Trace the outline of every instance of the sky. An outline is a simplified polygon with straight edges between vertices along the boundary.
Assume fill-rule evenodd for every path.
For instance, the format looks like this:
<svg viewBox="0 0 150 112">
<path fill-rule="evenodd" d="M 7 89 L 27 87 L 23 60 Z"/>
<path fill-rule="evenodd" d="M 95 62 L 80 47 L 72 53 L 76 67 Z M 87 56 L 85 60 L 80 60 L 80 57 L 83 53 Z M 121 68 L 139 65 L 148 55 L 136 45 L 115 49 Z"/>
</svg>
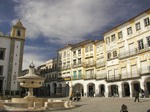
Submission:
<svg viewBox="0 0 150 112">
<path fill-rule="evenodd" d="M 88 39 L 97 40 L 103 39 L 103 33 L 116 26 L 128 20 L 146 10 L 150 8 L 150 0 L 0 0 L 0 32 L 6 35 L 10 34 L 11 27 L 20 19 L 22 23 L 26 29 L 26 38 L 24 50 L 23 65 L 23 69 L 27 69 L 32 60 L 36 67 L 37 67 L 44 63 L 48 60 L 57 57 L 57 50 L 69 44 L 74 44 Z"/>
</svg>

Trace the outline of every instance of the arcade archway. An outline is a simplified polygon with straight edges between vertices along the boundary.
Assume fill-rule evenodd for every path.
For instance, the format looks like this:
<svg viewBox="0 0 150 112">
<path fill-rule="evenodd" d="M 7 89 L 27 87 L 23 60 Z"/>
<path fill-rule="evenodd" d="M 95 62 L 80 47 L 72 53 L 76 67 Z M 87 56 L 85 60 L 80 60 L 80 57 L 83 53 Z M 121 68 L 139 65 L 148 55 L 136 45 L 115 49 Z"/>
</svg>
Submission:
<svg viewBox="0 0 150 112">
<path fill-rule="evenodd" d="M 77 92 L 81 93 L 82 96 L 84 96 L 84 89 L 82 84 L 78 83 L 79 84 L 75 84 L 74 87 L 74 92 L 79 91 Z"/>
</svg>

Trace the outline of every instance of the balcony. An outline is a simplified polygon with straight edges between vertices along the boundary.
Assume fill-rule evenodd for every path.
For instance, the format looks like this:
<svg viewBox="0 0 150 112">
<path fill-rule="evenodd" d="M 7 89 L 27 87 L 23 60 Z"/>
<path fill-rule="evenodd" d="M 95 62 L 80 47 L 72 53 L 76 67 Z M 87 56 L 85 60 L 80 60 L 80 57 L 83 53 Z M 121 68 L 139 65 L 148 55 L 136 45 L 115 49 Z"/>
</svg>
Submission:
<svg viewBox="0 0 150 112">
<path fill-rule="evenodd" d="M 140 77 L 139 71 L 132 71 L 131 73 L 121 74 L 121 78 L 122 80 L 127 79 L 135 79 Z"/>
<path fill-rule="evenodd" d="M 116 75 L 111 75 L 107 77 L 106 81 L 109 82 L 117 81 L 121 80 L 121 75 L 119 74 L 114 74 Z"/>
<path fill-rule="evenodd" d="M 139 49 L 138 52 L 139 53 L 143 52 L 148 51 L 150 50 L 150 46 L 146 44 L 145 44 L 143 48 Z"/>
<path fill-rule="evenodd" d="M 146 75 L 150 73 L 150 66 L 146 66 L 148 67 L 143 67 L 139 70 L 141 75 Z"/>
<path fill-rule="evenodd" d="M 84 63 L 83 62 L 81 63 L 72 64 L 72 68 L 80 67 L 84 66 Z"/>
<path fill-rule="evenodd" d="M 106 79 L 107 75 L 106 73 L 102 73 L 102 74 L 97 75 L 99 74 L 96 75 L 96 80 Z"/>
<path fill-rule="evenodd" d="M 44 81 L 46 82 L 57 81 L 58 78 L 48 78 Z"/>
<path fill-rule="evenodd" d="M 140 76 L 139 71 L 137 70 L 133 71 L 132 70 L 130 77 L 128 78 L 139 78 Z"/>
<path fill-rule="evenodd" d="M 145 52 L 150 50 L 150 45 L 149 47 L 146 43 L 146 45 L 144 45 L 144 47 L 140 49 L 138 48 L 133 49 L 125 52 L 123 52 L 118 55 L 119 59 L 121 59 L 129 57 L 135 55 L 139 53 Z"/>
<path fill-rule="evenodd" d="M 62 69 L 63 70 L 67 70 L 71 68 L 70 65 L 65 65 L 67 66 L 63 66 Z"/>
<path fill-rule="evenodd" d="M 86 75 L 84 76 L 84 80 L 92 80 L 96 78 L 95 75 L 96 74 L 89 74 L 91 75 Z"/>
<path fill-rule="evenodd" d="M 85 68 L 90 67 L 96 66 L 95 65 L 95 61 L 91 61 L 89 62 L 85 62 L 84 66 L 85 65 L 84 67 L 87 67 Z"/>
<path fill-rule="evenodd" d="M 136 53 L 137 55 L 137 49 L 134 49 L 121 53 L 118 55 L 119 59 L 125 58 L 131 56 L 135 55 Z"/>
<path fill-rule="evenodd" d="M 72 80 L 80 80 L 84 78 L 84 75 L 80 75 L 82 76 L 73 77 Z"/>
<path fill-rule="evenodd" d="M 105 61 L 101 62 L 96 62 L 96 68 L 102 67 L 106 65 Z"/>
<path fill-rule="evenodd" d="M 43 74 L 53 72 L 58 70 L 58 68 L 49 68 L 51 69 L 46 69 L 40 70 L 40 74 Z"/>
</svg>

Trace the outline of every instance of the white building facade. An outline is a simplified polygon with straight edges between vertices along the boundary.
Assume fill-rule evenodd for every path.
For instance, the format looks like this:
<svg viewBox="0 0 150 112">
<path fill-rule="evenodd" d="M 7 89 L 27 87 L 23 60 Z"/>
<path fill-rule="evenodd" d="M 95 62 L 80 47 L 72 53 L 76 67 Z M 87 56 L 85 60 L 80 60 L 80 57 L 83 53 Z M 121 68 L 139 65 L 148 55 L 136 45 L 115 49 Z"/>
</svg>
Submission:
<svg viewBox="0 0 150 112">
<path fill-rule="evenodd" d="M 21 76 L 22 70 L 23 52 L 24 48 L 25 34 L 25 30 L 26 30 L 20 21 L 18 21 L 12 28 L 10 36 L 3 35 L 1 32 L 0 39 L 0 93 L 3 94 L 7 93 L 12 91 L 13 93 L 14 95 L 17 90 L 18 92 L 18 85 L 17 78 L 20 74 Z"/>
</svg>

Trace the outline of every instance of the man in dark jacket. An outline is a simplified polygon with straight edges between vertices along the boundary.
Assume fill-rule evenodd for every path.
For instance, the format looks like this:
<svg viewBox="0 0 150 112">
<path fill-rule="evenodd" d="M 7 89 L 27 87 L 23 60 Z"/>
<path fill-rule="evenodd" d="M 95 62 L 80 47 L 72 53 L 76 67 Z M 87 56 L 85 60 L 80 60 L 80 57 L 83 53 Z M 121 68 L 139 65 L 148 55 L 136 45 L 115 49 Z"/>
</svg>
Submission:
<svg viewBox="0 0 150 112">
<path fill-rule="evenodd" d="M 136 102 L 137 99 L 139 103 L 139 92 L 137 91 L 135 91 L 135 98 L 134 102 Z"/>
</svg>

